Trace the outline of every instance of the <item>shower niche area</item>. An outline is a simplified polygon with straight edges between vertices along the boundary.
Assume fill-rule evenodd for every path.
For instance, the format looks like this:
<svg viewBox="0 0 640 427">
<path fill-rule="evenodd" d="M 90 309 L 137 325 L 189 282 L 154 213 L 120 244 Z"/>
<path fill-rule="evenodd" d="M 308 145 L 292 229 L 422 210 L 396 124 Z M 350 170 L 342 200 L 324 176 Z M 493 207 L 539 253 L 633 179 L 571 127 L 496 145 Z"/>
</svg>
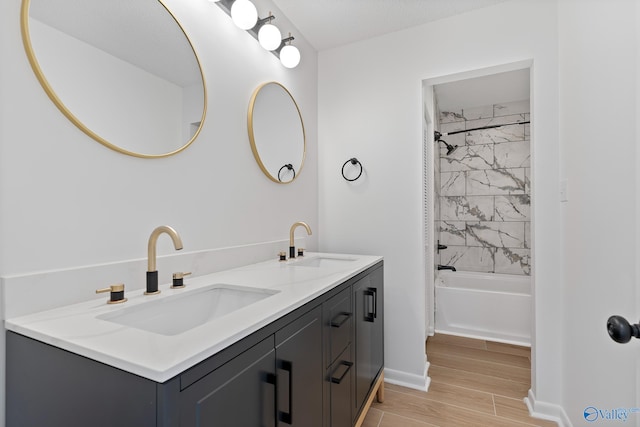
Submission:
<svg viewBox="0 0 640 427">
<path fill-rule="evenodd" d="M 531 328 L 531 119 L 529 92 L 529 68 L 518 70 L 433 85 L 433 157 L 433 195 L 434 285 L 434 331 L 530 346 Z"/>
</svg>

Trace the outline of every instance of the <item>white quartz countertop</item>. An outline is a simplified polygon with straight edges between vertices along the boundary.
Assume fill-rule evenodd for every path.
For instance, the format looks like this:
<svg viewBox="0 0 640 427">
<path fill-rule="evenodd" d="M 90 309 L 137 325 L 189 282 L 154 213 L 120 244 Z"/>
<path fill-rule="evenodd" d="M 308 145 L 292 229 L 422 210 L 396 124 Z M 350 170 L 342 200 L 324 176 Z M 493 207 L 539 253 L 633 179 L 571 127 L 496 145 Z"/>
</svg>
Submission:
<svg viewBox="0 0 640 427">
<path fill-rule="evenodd" d="M 184 289 L 170 289 L 170 283 L 160 286 L 161 294 L 153 296 L 143 296 L 143 290 L 124 291 L 128 301 L 123 304 L 106 304 L 107 297 L 5 320 L 6 329 L 149 379 L 162 383 L 328 291 L 380 261 L 382 257 L 357 255 L 308 253 L 304 257 L 284 262 L 272 260 L 198 277 L 186 276 Z M 165 299 L 169 308 L 171 298 L 221 283 L 228 285 L 266 289 L 279 292 L 264 299 L 176 335 L 164 335 L 100 319 L 124 308 L 131 311 L 138 305 Z M 322 263 L 322 258 L 337 258 L 350 261 Z"/>
</svg>

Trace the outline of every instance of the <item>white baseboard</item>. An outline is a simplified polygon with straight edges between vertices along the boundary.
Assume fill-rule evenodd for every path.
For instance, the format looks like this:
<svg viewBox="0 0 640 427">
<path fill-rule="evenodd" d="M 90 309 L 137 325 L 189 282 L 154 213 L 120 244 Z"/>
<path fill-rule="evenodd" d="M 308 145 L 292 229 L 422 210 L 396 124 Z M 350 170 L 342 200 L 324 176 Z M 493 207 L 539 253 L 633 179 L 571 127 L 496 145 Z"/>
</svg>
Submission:
<svg viewBox="0 0 640 427">
<path fill-rule="evenodd" d="M 397 385 L 422 391 L 427 391 L 429 387 L 431 379 L 427 375 L 429 366 L 429 362 L 425 361 L 425 368 L 422 376 L 408 373 L 403 371 L 394 370 L 387 367 L 384 368 L 385 378 L 385 382 Z"/>
<path fill-rule="evenodd" d="M 537 401 L 532 390 L 530 389 L 527 396 L 523 399 L 529 411 L 529 413 L 532 417 L 542 419 L 553 421 L 557 423 L 559 427 L 574 427 L 563 408 L 558 405 L 545 402 Z"/>
</svg>

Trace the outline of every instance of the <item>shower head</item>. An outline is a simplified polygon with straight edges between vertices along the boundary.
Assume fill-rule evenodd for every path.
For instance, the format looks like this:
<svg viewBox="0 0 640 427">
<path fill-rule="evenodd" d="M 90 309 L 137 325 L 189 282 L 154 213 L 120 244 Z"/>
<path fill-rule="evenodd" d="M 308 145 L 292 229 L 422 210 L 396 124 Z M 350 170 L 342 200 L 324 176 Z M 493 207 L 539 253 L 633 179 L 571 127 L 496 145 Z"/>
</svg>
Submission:
<svg viewBox="0 0 640 427">
<path fill-rule="evenodd" d="M 449 144 L 442 140 L 440 141 L 444 142 L 447 147 L 447 156 L 452 154 L 458 147 L 457 145 L 453 146 Z"/>
<path fill-rule="evenodd" d="M 458 145 L 452 145 L 441 139 L 442 134 L 438 131 L 434 131 L 434 138 L 436 142 L 440 142 L 444 143 L 447 148 L 447 152 L 446 154 L 447 156 L 452 154 L 458 147 Z"/>
</svg>

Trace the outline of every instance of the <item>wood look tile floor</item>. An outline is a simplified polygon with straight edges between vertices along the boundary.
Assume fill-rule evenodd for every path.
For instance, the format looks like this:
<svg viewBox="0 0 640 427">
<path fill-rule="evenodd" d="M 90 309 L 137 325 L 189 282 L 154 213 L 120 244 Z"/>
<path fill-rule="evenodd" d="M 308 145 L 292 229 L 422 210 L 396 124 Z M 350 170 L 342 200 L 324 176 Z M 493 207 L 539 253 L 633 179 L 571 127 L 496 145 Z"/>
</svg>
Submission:
<svg viewBox="0 0 640 427">
<path fill-rule="evenodd" d="M 437 334 L 427 340 L 427 358 L 430 363 L 429 374 L 431 382 L 428 393 L 385 383 L 385 403 L 374 402 L 362 427 L 478 427 L 482 426 L 501 427 L 535 426 L 546 427 L 557 427 L 556 423 L 530 417 L 523 399 L 527 394 L 530 387 L 530 348 L 447 335 Z"/>
</svg>

